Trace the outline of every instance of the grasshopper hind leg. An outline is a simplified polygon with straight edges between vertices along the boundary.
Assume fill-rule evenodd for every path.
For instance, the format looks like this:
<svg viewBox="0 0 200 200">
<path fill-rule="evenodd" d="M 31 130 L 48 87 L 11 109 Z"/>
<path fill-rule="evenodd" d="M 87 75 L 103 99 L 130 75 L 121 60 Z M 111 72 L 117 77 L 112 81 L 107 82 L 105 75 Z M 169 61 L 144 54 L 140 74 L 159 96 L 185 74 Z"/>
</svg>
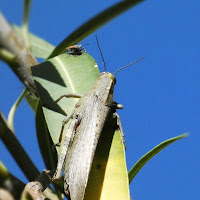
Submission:
<svg viewBox="0 0 200 200">
<path fill-rule="evenodd" d="M 70 196 L 69 185 L 67 181 L 68 180 L 64 180 L 64 192 L 69 200 L 71 200 Z"/>
</svg>

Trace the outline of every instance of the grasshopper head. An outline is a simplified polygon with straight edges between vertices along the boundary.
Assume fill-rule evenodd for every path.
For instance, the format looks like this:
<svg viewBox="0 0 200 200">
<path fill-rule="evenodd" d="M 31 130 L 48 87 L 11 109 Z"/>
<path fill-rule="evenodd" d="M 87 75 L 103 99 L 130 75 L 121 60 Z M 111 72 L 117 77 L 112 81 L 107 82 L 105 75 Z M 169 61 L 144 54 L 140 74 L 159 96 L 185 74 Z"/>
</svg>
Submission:
<svg viewBox="0 0 200 200">
<path fill-rule="evenodd" d="M 115 76 L 111 73 L 107 72 L 102 72 L 101 74 L 100 72 L 98 79 L 109 80 L 112 82 L 113 82 L 114 86 L 116 84 L 116 80 Z"/>
<path fill-rule="evenodd" d="M 97 79 L 95 86 L 95 92 L 98 97 L 102 100 L 105 105 L 111 106 L 113 103 L 113 96 L 114 86 L 116 83 L 116 79 L 114 75 L 108 72 L 103 72 L 101 73 L 100 73 L 98 78 Z"/>
</svg>

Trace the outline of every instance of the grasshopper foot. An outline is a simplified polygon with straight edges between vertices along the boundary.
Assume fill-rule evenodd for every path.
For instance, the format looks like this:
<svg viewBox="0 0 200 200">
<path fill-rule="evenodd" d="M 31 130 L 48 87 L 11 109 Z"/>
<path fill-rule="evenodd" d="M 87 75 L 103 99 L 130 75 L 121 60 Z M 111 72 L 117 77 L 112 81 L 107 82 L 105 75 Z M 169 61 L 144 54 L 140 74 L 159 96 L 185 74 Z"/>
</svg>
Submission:
<svg viewBox="0 0 200 200">
<path fill-rule="evenodd" d="M 68 199 L 71 200 L 70 195 L 69 189 L 69 185 L 66 181 L 65 179 L 64 182 L 64 191 Z"/>
<path fill-rule="evenodd" d="M 57 169 L 52 179 L 52 181 L 57 182 L 62 178 L 62 174 L 58 172 L 58 171 Z"/>
<path fill-rule="evenodd" d="M 59 142 L 53 145 L 56 147 L 57 145 L 58 147 L 62 144 Z"/>
</svg>

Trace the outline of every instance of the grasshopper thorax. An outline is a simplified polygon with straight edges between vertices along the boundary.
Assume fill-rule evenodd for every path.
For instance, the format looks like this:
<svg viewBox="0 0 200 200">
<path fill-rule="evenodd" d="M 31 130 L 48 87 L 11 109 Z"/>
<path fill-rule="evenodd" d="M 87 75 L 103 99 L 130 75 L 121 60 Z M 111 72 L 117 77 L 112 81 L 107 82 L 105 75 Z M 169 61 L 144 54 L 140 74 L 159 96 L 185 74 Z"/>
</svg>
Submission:
<svg viewBox="0 0 200 200">
<path fill-rule="evenodd" d="M 111 107 L 113 104 L 113 96 L 114 86 L 116 83 L 116 79 L 114 75 L 108 72 L 104 72 L 100 73 L 98 78 L 97 78 L 96 82 L 93 87 L 93 90 L 96 96 L 101 100 L 103 104 Z"/>
<path fill-rule="evenodd" d="M 99 74 L 98 79 L 108 80 L 112 81 L 114 85 L 116 84 L 116 80 L 115 76 L 111 73 L 107 72 L 103 72 Z"/>
</svg>

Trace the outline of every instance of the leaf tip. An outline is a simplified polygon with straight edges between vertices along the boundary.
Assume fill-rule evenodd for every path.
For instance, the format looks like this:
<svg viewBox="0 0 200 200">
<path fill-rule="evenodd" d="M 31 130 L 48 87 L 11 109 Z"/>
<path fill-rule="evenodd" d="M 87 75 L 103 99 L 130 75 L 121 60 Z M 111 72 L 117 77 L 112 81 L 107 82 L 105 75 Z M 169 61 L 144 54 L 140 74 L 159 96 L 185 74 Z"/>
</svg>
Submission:
<svg viewBox="0 0 200 200">
<path fill-rule="evenodd" d="M 177 137 L 181 139 L 189 136 L 190 134 L 191 133 L 187 132 Z"/>
</svg>

